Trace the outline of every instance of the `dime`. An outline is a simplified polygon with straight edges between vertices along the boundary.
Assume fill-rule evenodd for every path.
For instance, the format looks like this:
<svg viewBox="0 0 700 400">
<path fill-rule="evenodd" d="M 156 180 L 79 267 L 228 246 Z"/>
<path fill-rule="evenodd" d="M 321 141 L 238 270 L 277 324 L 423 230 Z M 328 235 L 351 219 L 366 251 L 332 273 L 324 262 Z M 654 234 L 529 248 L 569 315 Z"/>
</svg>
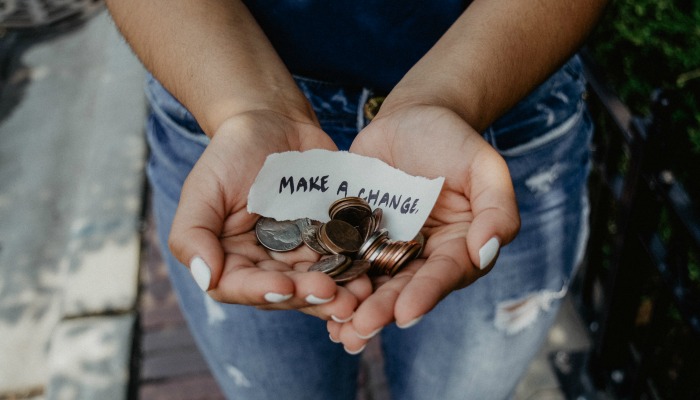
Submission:
<svg viewBox="0 0 700 400">
<path fill-rule="evenodd" d="M 344 221 L 333 219 L 319 227 L 319 242 L 334 254 L 344 254 L 353 255 L 357 253 L 362 243 L 362 239 L 359 232 L 351 225 Z"/>
<path fill-rule="evenodd" d="M 332 253 L 328 250 L 319 243 L 317 235 L 318 235 L 319 226 L 311 224 L 305 225 L 301 232 L 301 236 L 304 243 L 311 249 L 317 253 L 323 255 L 327 255 Z"/>
<path fill-rule="evenodd" d="M 256 224 L 255 230 L 258 241 L 269 250 L 281 252 L 293 250 L 302 243 L 301 233 L 297 225 L 294 221 L 277 221 L 271 218 L 261 217 Z"/>
<path fill-rule="evenodd" d="M 369 270 L 371 264 L 365 260 L 355 260 L 350 267 L 343 272 L 333 278 L 336 283 L 343 283 L 348 282 L 355 279 Z"/>
<path fill-rule="evenodd" d="M 325 257 L 311 265 L 308 271 L 313 271 L 322 272 L 331 276 L 334 276 L 340 274 L 348 268 L 352 262 L 350 258 L 344 255 L 340 254 L 336 254 L 328 257 Z"/>
</svg>

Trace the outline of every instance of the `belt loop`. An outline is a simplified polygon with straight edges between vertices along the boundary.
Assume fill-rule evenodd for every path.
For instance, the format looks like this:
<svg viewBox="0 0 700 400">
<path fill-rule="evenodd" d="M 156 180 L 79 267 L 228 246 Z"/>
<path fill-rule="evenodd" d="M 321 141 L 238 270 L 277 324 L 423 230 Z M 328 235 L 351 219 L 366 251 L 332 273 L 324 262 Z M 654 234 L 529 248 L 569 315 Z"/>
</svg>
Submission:
<svg viewBox="0 0 700 400">
<path fill-rule="evenodd" d="M 357 132 L 361 131 L 370 121 L 366 119 L 365 112 L 365 105 L 372 95 L 373 93 L 369 88 L 363 88 L 358 100 L 357 109 Z"/>
</svg>

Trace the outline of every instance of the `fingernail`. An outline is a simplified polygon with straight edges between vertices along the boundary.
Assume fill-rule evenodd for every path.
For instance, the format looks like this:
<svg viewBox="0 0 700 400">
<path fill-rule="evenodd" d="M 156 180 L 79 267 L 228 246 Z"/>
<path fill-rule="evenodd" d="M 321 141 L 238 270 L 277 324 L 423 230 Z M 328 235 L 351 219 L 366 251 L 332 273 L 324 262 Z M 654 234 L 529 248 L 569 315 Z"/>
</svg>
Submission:
<svg viewBox="0 0 700 400">
<path fill-rule="evenodd" d="M 207 291 L 209 287 L 211 278 L 211 271 L 205 261 L 200 257 L 196 257 L 191 260 L 190 266 L 190 270 L 193 277 L 195 281 L 202 291 Z"/>
<path fill-rule="evenodd" d="M 285 295 L 277 293 L 271 292 L 269 292 L 264 295 L 265 300 L 269 302 L 270 303 L 280 303 L 285 301 L 289 299 L 293 296 L 293 294 L 289 294 Z"/>
<path fill-rule="evenodd" d="M 334 343 L 340 343 L 340 341 L 334 339 L 330 333 L 329 336 L 330 340 Z"/>
<path fill-rule="evenodd" d="M 354 351 L 352 351 L 344 347 L 344 349 L 348 354 L 352 355 L 356 355 L 360 353 L 365 349 L 366 345 L 364 345 L 358 349 Z"/>
<path fill-rule="evenodd" d="M 382 329 L 381 327 L 377 329 L 369 334 L 365 336 L 360 334 L 361 333 L 356 332 L 356 335 L 360 338 L 366 340 L 370 339 L 378 334 Z"/>
<path fill-rule="evenodd" d="M 412 320 L 405 324 L 399 324 L 397 321 L 397 326 L 402 329 L 407 329 L 415 325 L 419 322 L 420 322 L 423 317 L 422 315 Z"/>
<path fill-rule="evenodd" d="M 499 241 L 497 237 L 493 237 L 482 246 L 479 251 L 480 264 L 479 266 L 482 270 L 491 265 L 495 258 L 498 254 L 500 247 Z"/>
<path fill-rule="evenodd" d="M 332 320 L 339 323 L 345 323 L 351 321 L 354 315 L 354 313 L 347 318 L 345 320 L 335 316 L 336 315 L 331 315 Z"/>
<path fill-rule="evenodd" d="M 308 303 L 318 305 L 327 303 L 333 300 L 334 296 L 329 297 L 331 298 L 325 298 L 327 299 L 317 297 L 313 294 L 309 294 L 305 299 Z"/>
</svg>

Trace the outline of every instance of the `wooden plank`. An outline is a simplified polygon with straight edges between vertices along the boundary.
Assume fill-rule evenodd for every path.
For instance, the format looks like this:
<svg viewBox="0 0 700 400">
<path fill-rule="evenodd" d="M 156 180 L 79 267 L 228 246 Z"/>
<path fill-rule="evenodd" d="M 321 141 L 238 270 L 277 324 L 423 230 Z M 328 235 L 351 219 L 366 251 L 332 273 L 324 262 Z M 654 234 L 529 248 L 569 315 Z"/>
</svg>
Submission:
<svg viewBox="0 0 700 400">
<path fill-rule="evenodd" d="M 165 351 L 177 351 L 183 349 L 189 349 L 197 347 L 194 340 L 186 326 L 181 326 L 174 328 L 143 332 L 141 340 L 141 348 L 142 356 L 148 357 L 150 354 Z"/>
<path fill-rule="evenodd" d="M 187 375 L 196 375 L 209 373 L 208 366 L 199 352 L 196 348 L 187 348 L 172 352 L 162 352 L 151 355 L 143 359 L 140 372 L 141 380 L 152 380 L 178 378 Z"/>
<path fill-rule="evenodd" d="M 190 376 L 176 380 L 170 380 L 159 382 L 151 382 L 141 385 L 139 389 L 139 398 L 150 400 L 221 400 L 226 399 L 221 393 L 213 377 L 209 375 L 198 375 Z"/>
</svg>

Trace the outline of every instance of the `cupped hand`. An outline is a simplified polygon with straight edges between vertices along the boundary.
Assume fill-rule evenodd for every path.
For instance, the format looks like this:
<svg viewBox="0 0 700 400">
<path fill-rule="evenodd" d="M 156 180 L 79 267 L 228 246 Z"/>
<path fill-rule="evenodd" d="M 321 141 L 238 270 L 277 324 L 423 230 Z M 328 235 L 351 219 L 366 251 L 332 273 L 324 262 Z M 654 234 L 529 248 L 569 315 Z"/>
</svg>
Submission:
<svg viewBox="0 0 700 400">
<path fill-rule="evenodd" d="M 383 277 L 375 281 L 375 291 L 360 304 L 352 321 L 345 323 L 329 321 L 328 328 L 332 338 L 343 343 L 349 352 L 359 351 L 371 336 L 394 320 L 400 328 L 411 326 L 453 291 L 466 287 L 491 269 L 497 257 L 499 248 L 513 239 L 520 227 L 520 220 L 511 179 L 505 161 L 481 136 L 453 111 L 442 107 L 422 105 L 414 105 L 399 108 L 377 116 L 357 137 L 350 148 L 351 152 L 380 159 L 408 174 L 433 178 L 443 175 L 445 182 L 436 203 L 422 231 L 427 239 L 421 258 L 413 261 L 398 274 L 390 279 Z"/>
<path fill-rule="evenodd" d="M 368 278 L 344 287 L 338 287 L 331 278 L 319 272 L 303 273 L 319 256 L 304 246 L 288 252 L 270 252 L 257 243 L 254 229 L 258 216 L 247 212 L 247 198 L 249 190 L 269 154 L 287 151 L 301 151 L 318 148 L 336 150 L 334 143 L 313 121 L 301 122 L 271 111 L 255 111 L 240 114 L 225 121 L 220 127 L 185 181 L 169 237 L 169 247 L 177 259 L 189 267 L 198 285 L 217 301 L 254 306 L 266 309 L 297 309 L 326 319 L 345 320 L 351 316 L 358 303 L 372 291 Z"/>
</svg>

